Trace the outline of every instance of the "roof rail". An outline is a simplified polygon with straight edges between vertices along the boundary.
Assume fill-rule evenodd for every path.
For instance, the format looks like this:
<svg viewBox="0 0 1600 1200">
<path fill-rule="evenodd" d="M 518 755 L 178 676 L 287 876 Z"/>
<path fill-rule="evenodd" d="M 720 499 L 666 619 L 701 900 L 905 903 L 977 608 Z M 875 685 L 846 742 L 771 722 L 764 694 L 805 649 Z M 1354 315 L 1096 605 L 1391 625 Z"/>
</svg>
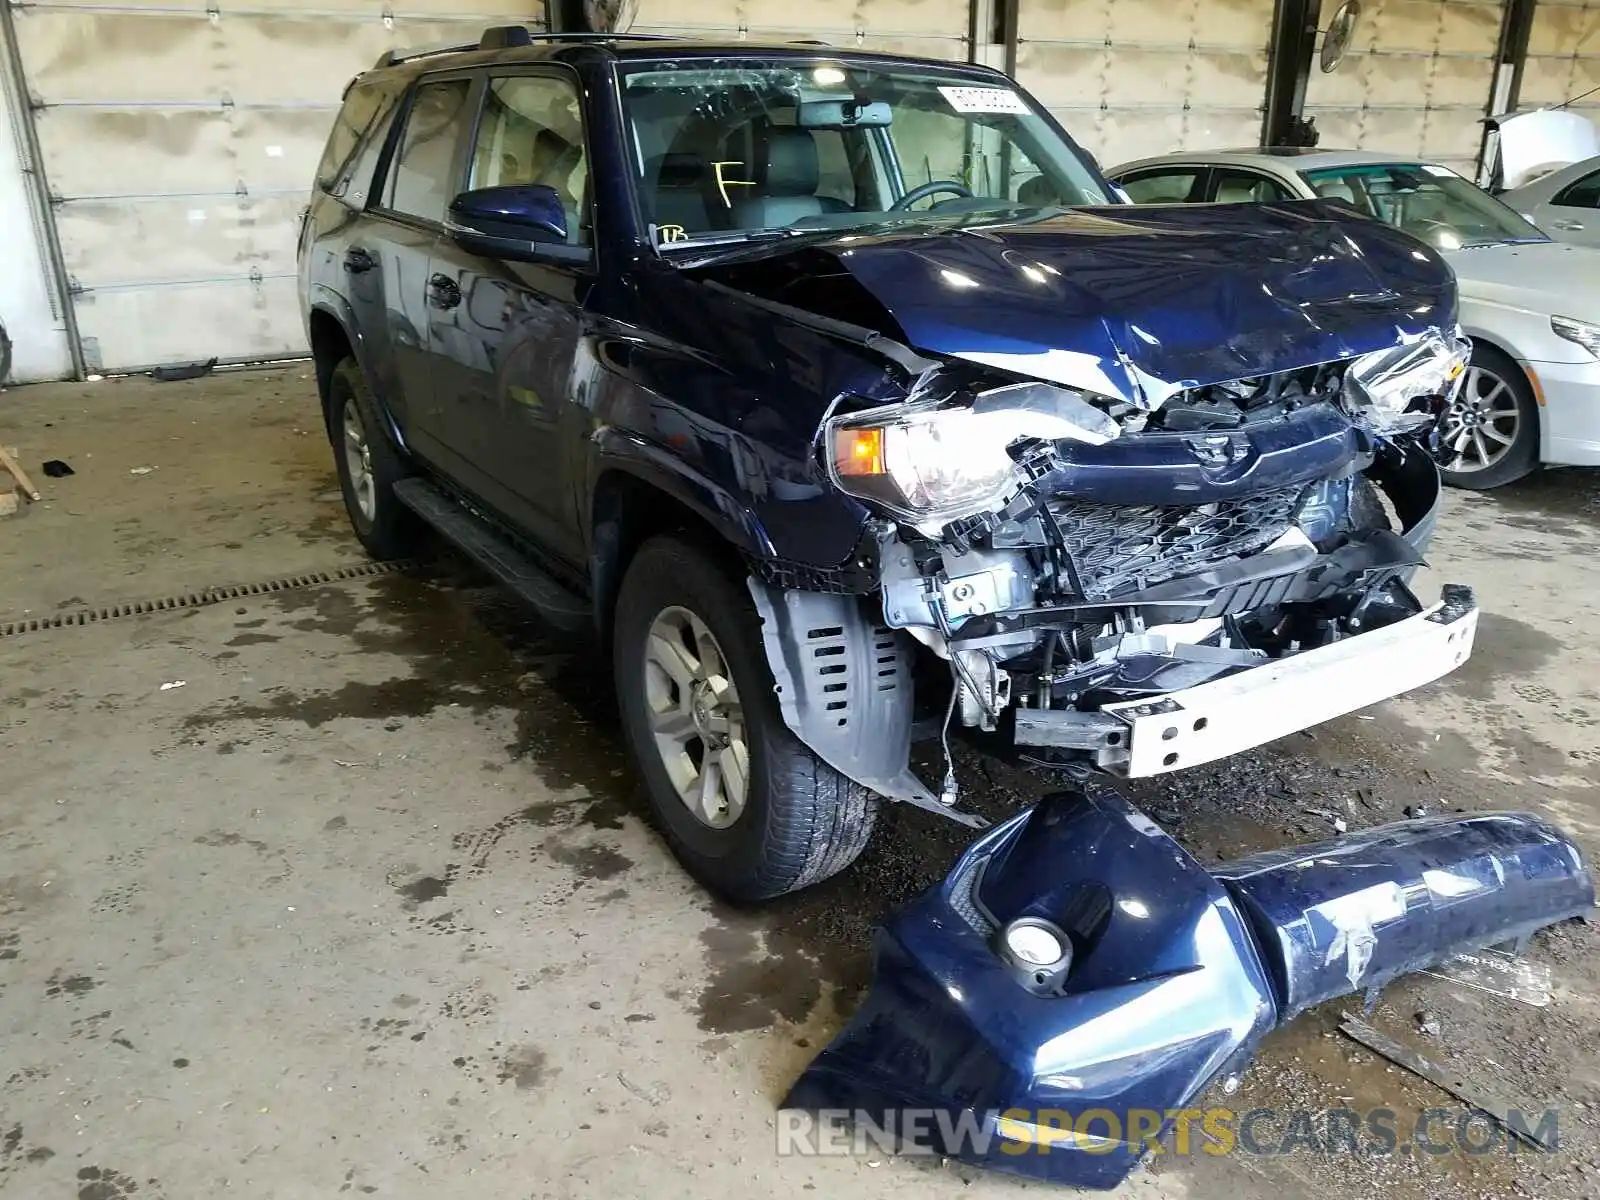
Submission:
<svg viewBox="0 0 1600 1200">
<path fill-rule="evenodd" d="M 371 70 L 379 70 L 404 62 L 431 56 L 479 50 L 495 50 L 529 46 L 539 42 L 599 42 L 623 40 L 678 40 L 675 35 L 589 32 L 543 32 L 520 25 L 488 26 L 477 42 L 451 43 L 409 50 L 388 50 L 381 55 Z"/>
<path fill-rule="evenodd" d="M 391 49 L 382 53 L 372 69 L 376 71 L 404 62 L 431 56 L 463 52 L 478 48 L 478 42 L 448 43 L 413 49 Z"/>
<path fill-rule="evenodd" d="M 486 29 L 478 45 L 479 50 L 500 49 L 531 45 L 537 42 L 599 42 L 625 40 L 680 40 L 673 35 L 659 34 L 604 32 L 548 32 L 533 30 L 521 25 L 492 26 Z"/>
</svg>

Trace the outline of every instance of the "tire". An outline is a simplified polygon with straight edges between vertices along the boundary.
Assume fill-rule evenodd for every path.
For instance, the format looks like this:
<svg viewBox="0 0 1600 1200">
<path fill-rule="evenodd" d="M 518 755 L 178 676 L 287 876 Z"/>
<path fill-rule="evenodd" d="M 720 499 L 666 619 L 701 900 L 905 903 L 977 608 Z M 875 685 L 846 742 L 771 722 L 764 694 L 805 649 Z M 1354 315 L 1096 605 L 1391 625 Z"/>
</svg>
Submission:
<svg viewBox="0 0 1600 1200">
<path fill-rule="evenodd" d="M 1446 445 L 1464 452 L 1451 467 L 1441 471 L 1445 484 L 1475 490 L 1493 489 L 1521 478 L 1537 467 L 1540 440 L 1539 411 L 1526 373 L 1509 357 L 1490 346 L 1475 343 L 1466 378 L 1457 399 L 1441 421 L 1441 435 Z M 1509 444 L 1498 440 L 1509 436 Z"/>
<path fill-rule="evenodd" d="M 713 894 L 737 903 L 761 901 L 814 884 L 844 869 L 863 851 L 875 823 L 877 795 L 832 769 L 799 741 L 783 722 L 761 637 L 759 620 L 744 585 L 702 548 L 676 537 L 658 537 L 646 543 L 633 558 L 621 585 L 613 625 L 614 674 L 624 731 L 646 787 L 650 808 L 667 842 L 684 867 Z M 727 723 L 738 732 L 722 751 L 715 750 L 717 734 L 691 733 L 685 752 L 661 750 L 659 712 L 685 722 L 697 696 L 716 698 L 719 656 L 731 679 L 739 719 Z M 721 765 L 741 761 L 733 743 L 742 740 L 745 785 L 742 807 L 735 809 L 735 777 L 722 777 L 721 808 L 701 800 L 701 810 L 715 809 L 720 828 L 692 810 L 680 790 L 689 771 L 704 784 L 708 753 Z M 692 651 L 702 670 L 686 692 L 674 681 L 651 634 L 670 641 L 667 631 L 684 634 L 679 644 L 705 647 L 693 625 L 697 620 L 710 635 L 712 648 Z M 715 722 L 715 705 L 692 722 Z M 706 789 L 691 781 L 686 791 L 704 798 Z"/>
<path fill-rule="evenodd" d="M 378 404 L 354 358 L 346 358 L 333 371 L 330 380 L 330 431 L 343 499 L 355 533 L 370 556 L 382 562 L 409 556 L 416 548 L 416 528 L 414 516 L 393 494 L 393 484 L 413 473 L 389 434 Z M 353 421 L 365 446 L 364 481 L 354 477 L 356 455 L 348 422 Z"/>
</svg>

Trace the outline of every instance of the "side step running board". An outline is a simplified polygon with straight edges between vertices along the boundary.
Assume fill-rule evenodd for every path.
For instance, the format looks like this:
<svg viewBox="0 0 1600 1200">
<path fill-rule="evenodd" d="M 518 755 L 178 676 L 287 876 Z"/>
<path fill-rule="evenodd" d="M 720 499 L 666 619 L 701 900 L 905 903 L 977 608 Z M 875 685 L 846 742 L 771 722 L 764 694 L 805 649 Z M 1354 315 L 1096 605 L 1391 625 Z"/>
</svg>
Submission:
<svg viewBox="0 0 1600 1200">
<path fill-rule="evenodd" d="M 507 538 L 426 479 L 414 477 L 394 483 L 394 495 L 425 522 L 532 606 L 548 624 L 565 633 L 581 633 L 593 628 L 590 604 L 566 588 Z"/>
</svg>

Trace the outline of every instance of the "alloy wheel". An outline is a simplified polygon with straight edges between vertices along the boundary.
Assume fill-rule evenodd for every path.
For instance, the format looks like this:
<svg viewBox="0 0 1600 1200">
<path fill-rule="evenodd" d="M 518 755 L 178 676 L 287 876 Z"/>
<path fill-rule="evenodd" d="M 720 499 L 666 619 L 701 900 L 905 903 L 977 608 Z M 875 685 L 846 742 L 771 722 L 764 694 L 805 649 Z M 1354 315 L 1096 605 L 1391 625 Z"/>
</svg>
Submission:
<svg viewBox="0 0 1600 1200">
<path fill-rule="evenodd" d="M 643 657 L 644 688 L 652 739 L 678 798 L 701 824 L 718 829 L 730 827 L 745 810 L 749 789 L 749 753 L 743 709 L 724 653 L 706 623 L 686 608 L 674 606 L 660 612 L 650 626 Z"/>
<path fill-rule="evenodd" d="M 1475 365 L 1469 367 L 1462 385 L 1441 421 L 1441 438 L 1459 457 L 1450 467 L 1451 472 L 1466 473 L 1486 470 L 1501 461 L 1517 442 L 1522 418 L 1516 394 L 1507 382 L 1492 370 Z"/>
<path fill-rule="evenodd" d="M 343 429 L 344 451 L 352 493 L 361 516 L 370 524 L 376 517 L 376 489 L 369 442 L 358 408 L 352 399 L 346 401 L 344 408 Z"/>
</svg>

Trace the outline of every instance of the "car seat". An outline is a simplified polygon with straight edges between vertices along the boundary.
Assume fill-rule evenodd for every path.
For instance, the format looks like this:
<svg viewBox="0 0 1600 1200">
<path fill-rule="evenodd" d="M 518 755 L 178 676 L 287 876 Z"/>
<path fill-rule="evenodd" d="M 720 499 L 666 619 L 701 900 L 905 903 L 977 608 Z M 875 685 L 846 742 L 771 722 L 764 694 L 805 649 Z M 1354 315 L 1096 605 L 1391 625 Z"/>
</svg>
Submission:
<svg viewBox="0 0 1600 1200">
<path fill-rule="evenodd" d="M 1329 180 L 1315 184 L 1315 191 L 1320 198 L 1344 201 L 1353 206 L 1359 206 L 1359 202 L 1353 188 L 1347 183 L 1341 180 Z"/>
<path fill-rule="evenodd" d="M 819 155 L 813 136 L 808 129 L 763 123 L 754 130 L 754 178 L 750 185 L 730 189 L 729 199 L 736 228 L 774 228 L 786 226 L 806 217 L 828 212 L 846 212 L 850 207 L 842 200 L 816 195 L 820 180 Z"/>
<path fill-rule="evenodd" d="M 687 233 L 702 232 L 711 227 L 710 209 L 707 203 L 707 189 L 711 184 L 709 168 L 701 155 L 688 152 L 669 152 L 651 158 L 644 166 L 645 192 L 651 218 L 658 226 L 675 226 Z"/>
<path fill-rule="evenodd" d="M 1255 203 L 1262 199 L 1262 185 L 1256 182 L 1243 180 L 1229 180 L 1219 185 L 1216 196 L 1216 203 L 1236 204 Z"/>
</svg>

